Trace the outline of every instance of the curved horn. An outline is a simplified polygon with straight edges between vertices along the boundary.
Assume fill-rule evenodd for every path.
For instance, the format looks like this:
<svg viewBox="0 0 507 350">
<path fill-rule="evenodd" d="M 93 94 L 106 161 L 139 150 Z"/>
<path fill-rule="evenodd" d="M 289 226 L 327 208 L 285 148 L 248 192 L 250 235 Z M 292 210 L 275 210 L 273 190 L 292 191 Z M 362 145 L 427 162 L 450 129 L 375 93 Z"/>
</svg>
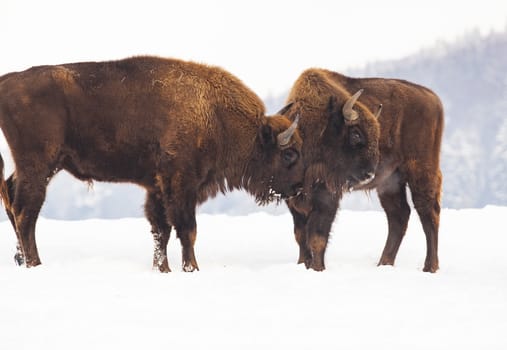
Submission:
<svg viewBox="0 0 507 350">
<path fill-rule="evenodd" d="M 284 131 L 280 133 L 277 137 L 278 145 L 282 147 L 287 146 L 289 143 L 297 127 L 300 117 L 298 113 L 293 123 Z"/>
<path fill-rule="evenodd" d="M 294 103 L 294 101 L 290 102 L 288 102 L 283 108 L 279 110 L 276 114 L 283 115 L 291 108 Z"/>
<path fill-rule="evenodd" d="M 383 106 L 383 104 L 379 104 L 377 112 L 375 114 L 376 119 L 378 119 L 380 116 Z"/>
<path fill-rule="evenodd" d="M 350 97 L 344 105 L 342 109 L 342 112 L 344 116 L 346 122 L 351 123 L 349 122 L 355 121 L 359 117 L 358 113 L 354 110 L 353 111 L 353 107 L 357 100 L 364 90 L 365 89 L 360 89 L 360 90 L 356 92 L 353 96 Z"/>
</svg>

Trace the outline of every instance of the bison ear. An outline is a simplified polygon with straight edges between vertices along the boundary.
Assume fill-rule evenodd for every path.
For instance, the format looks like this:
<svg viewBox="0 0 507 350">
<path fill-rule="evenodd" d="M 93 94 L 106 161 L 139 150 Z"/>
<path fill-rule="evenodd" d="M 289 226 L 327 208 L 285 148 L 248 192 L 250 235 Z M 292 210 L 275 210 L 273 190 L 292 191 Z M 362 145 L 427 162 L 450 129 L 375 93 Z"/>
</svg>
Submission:
<svg viewBox="0 0 507 350">
<path fill-rule="evenodd" d="M 259 131 L 259 135 L 261 143 L 264 147 L 277 144 L 276 143 L 276 138 L 274 134 L 273 130 L 270 125 L 266 123 L 262 125 Z"/>
</svg>

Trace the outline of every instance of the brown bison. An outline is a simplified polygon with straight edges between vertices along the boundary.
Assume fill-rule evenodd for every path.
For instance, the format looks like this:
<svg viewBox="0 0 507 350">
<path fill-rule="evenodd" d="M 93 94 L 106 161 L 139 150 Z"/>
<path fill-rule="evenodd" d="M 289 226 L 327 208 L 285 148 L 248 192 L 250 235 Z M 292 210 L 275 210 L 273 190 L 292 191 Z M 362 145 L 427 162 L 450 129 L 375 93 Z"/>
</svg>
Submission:
<svg viewBox="0 0 507 350">
<path fill-rule="evenodd" d="M 410 212 L 406 194 L 406 185 L 410 188 L 415 209 L 418 213 L 426 236 L 427 250 L 424 271 L 435 272 L 439 267 L 437 251 L 441 188 L 442 178 L 439 166 L 440 147 L 443 128 L 443 107 L 438 97 L 427 88 L 401 80 L 374 78 L 356 79 L 323 69 L 309 69 L 302 74 L 295 83 L 287 99 L 294 104 L 282 112 L 288 115 L 301 114 L 300 129 L 304 141 L 303 154 L 306 169 L 304 185 L 305 192 L 296 198 L 289 199 L 287 203 L 293 216 L 295 236 L 300 248 L 299 264 L 304 262 L 307 267 L 319 271 L 325 269 L 324 256 L 332 223 L 336 214 L 343 190 L 370 190 L 376 188 L 382 206 L 387 216 L 389 231 L 387 241 L 378 265 L 393 265 L 408 223 Z M 382 108 L 382 114 L 376 121 L 368 110 L 376 110 L 379 114 Z M 351 105 L 358 99 L 364 88 L 356 111 L 351 109 Z M 375 168 L 377 158 L 379 162 Z"/>
<path fill-rule="evenodd" d="M 302 142 L 294 123 L 284 116 L 266 117 L 263 102 L 238 79 L 222 69 L 180 60 L 151 57 L 136 57 L 117 61 L 81 63 L 34 67 L 23 72 L 8 74 L 0 78 L 0 126 L 10 147 L 16 170 L 7 180 L 0 179 L 1 196 L 18 239 L 17 259 L 28 267 L 40 264 L 35 237 L 35 225 L 50 179 L 61 170 L 66 170 L 79 179 L 85 181 L 130 182 L 144 187 L 147 191 L 145 214 L 151 225 L 155 243 L 154 266 L 165 272 L 170 271 L 165 251 L 173 225 L 182 246 L 182 262 L 184 272 L 198 269 L 193 247 L 196 237 L 195 206 L 220 192 L 241 188 L 247 189 L 260 203 L 297 194 L 301 186 L 304 170 L 300 154 Z"/>
</svg>

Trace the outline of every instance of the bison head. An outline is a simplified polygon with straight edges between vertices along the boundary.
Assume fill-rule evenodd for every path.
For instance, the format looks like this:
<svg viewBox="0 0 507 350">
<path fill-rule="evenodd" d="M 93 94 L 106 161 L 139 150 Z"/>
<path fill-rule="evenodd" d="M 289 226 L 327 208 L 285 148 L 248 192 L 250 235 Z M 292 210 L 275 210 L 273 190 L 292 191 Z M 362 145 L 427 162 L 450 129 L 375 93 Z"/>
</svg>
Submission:
<svg viewBox="0 0 507 350">
<path fill-rule="evenodd" d="M 304 166 L 301 158 L 302 140 L 297 129 L 299 118 L 292 122 L 286 117 L 278 115 L 265 118 L 258 132 L 255 155 L 249 165 L 248 174 L 248 187 L 255 196 L 256 200 L 259 204 L 266 204 L 274 200 L 282 200 L 298 194 L 302 188 L 304 173 Z"/>
<path fill-rule="evenodd" d="M 340 177 L 339 183 L 348 190 L 362 187 L 373 180 L 379 160 L 379 143 L 380 131 L 378 119 L 381 109 L 381 105 L 375 115 L 365 106 L 357 102 L 363 91 L 362 89 L 346 99 L 331 95 L 327 108 L 328 122 L 323 134 L 322 142 L 326 148 L 327 157 L 330 165 L 335 168 L 334 172 Z"/>
</svg>

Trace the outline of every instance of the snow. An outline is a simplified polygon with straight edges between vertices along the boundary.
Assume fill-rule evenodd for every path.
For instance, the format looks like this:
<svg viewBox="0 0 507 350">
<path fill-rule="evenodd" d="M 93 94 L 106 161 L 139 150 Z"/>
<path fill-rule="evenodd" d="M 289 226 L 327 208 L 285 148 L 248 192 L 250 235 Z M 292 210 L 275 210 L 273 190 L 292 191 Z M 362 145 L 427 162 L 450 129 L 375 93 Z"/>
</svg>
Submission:
<svg viewBox="0 0 507 350">
<path fill-rule="evenodd" d="M 181 273 L 180 243 L 173 238 L 169 244 L 169 261 L 173 272 L 164 275 L 151 269 L 152 241 L 148 223 L 143 219 L 60 221 L 41 218 L 37 226 L 39 252 L 44 265 L 29 269 L 14 266 L 15 238 L 8 221 L 0 222 L 0 349 L 149 349 L 153 348 L 230 349 L 314 349 L 320 346 L 327 349 L 507 349 L 507 265 L 505 220 L 507 207 L 488 207 L 481 209 L 443 210 L 441 218 L 440 243 L 440 271 L 435 274 L 422 273 L 426 241 L 415 211 L 394 267 L 376 267 L 386 236 L 386 221 L 382 212 L 341 211 L 335 223 L 327 255 L 327 271 L 317 273 L 296 264 L 298 250 L 292 234 L 291 217 L 287 214 L 274 216 L 261 212 L 247 216 L 199 215 L 196 253 L 201 272 Z"/>
</svg>

